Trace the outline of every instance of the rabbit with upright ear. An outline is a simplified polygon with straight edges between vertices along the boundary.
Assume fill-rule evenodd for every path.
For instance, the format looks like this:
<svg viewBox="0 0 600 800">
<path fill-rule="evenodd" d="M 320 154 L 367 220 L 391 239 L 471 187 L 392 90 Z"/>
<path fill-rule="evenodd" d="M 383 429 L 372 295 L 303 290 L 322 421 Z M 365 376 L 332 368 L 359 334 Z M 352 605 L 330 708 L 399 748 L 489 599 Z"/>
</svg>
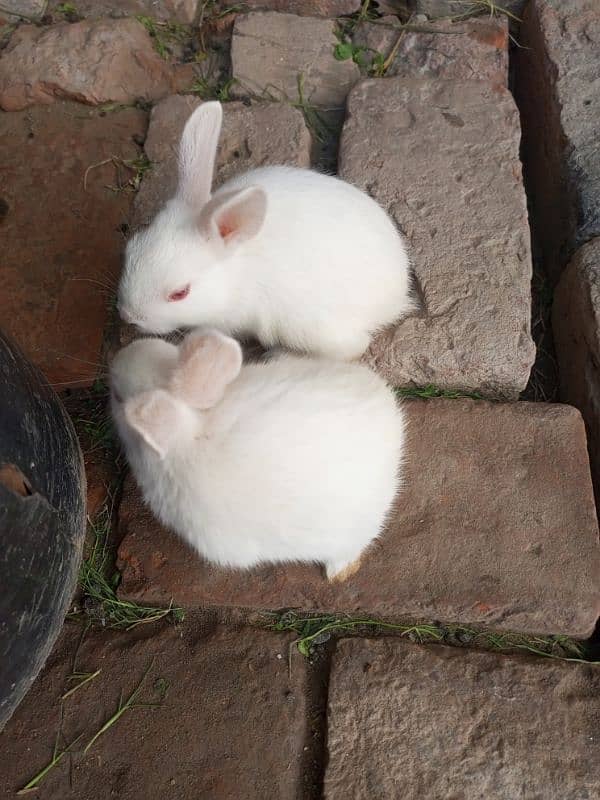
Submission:
<svg viewBox="0 0 600 800">
<path fill-rule="evenodd" d="M 128 244 L 119 294 L 119 307 L 122 318 L 149 333 L 163 334 L 182 327 L 209 326 L 231 334 L 252 335 L 268 348 L 276 345 L 338 359 L 353 360 L 365 351 L 374 332 L 407 314 L 414 307 L 410 289 L 409 263 L 403 239 L 384 210 L 363 191 L 337 178 L 305 169 L 278 166 L 259 168 L 229 181 L 211 196 L 214 165 L 223 112 L 218 101 L 201 104 L 188 120 L 181 139 L 178 188 L 175 195 L 158 214 L 148 228 L 135 234 Z"/>
<path fill-rule="evenodd" d="M 378 536 L 399 485 L 405 421 L 391 391 L 379 376 L 363 365 L 306 358 L 285 354 L 267 361 L 243 366 L 239 344 L 218 331 L 190 333 L 179 347 L 159 339 L 138 339 L 118 353 L 111 365 L 111 402 L 114 419 L 134 474 L 149 506 L 163 523 L 175 531 L 208 560 L 225 567 L 247 568 L 267 562 L 313 561 L 324 564 L 329 579 L 342 579 L 352 572 L 365 548 Z"/>
</svg>

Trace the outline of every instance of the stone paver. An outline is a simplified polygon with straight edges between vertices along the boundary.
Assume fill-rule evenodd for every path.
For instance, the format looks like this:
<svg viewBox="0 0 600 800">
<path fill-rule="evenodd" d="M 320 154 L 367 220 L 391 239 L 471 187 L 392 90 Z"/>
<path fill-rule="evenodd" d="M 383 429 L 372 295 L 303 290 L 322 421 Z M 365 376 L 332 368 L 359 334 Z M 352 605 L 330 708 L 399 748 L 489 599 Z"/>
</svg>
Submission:
<svg viewBox="0 0 600 800">
<path fill-rule="evenodd" d="M 4 21 L 13 22 L 23 19 L 34 21 L 40 20 L 46 10 L 47 0 L 3 0 L 0 9 L 0 22 Z"/>
<path fill-rule="evenodd" d="M 216 800 L 264 800 L 268 798 L 284 800 L 300 796 L 305 724 L 305 665 L 297 659 L 290 675 L 287 658 L 289 638 L 259 630 L 215 627 L 189 615 L 182 628 L 142 626 L 126 634 L 113 631 L 88 633 L 79 651 L 80 625 L 67 625 L 43 673 L 0 737 L 3 756 L 0 766 L 0 796 L 9 798 L 49 761 L 58 729 L 68 744 L 81 735 L 73 750 L 71 769 L 67 758 L 47 774 L 38 793 L 48 800 L 102 800 L 116 797 L 154 800 L 210 798 Z M 149 668 L 148 675 L 137 701 L 160 703 L 156 708 L 138 708 L 127 712 L 97 740 L 86 755 L 82 751 L 92 736 L 116 710 L 121 692 L 126 700 Z M 102 673 L 63 702 L 62 724 L 60 696 L 77 683 L 68 678 L 76 670 Z"/>
<path fill-rule="evenodd" d="M 139 15 L 149 16 L 157 20 L 170 20 L 185 24 L 191 24 L 196 17 L 199 0 L 78 0 L 74 4 L 77 15 L 88 18 L 111 17 L 115 18 Z M 62 0 L 52 0 L 48 7 L 50 12 L 53 12 L 56 20 L 57 11 L 63 4 Z"/>
<path fill-rule="evenodd" d="M 481 800 L 591 800 L 600 794 L 600 764 L 598 757 L 600 710 L 600 671 L 592 666 L 515 656 L 463 651 L 445 647 L 420 647 L 399 640 L 346 640 L 338 643 L 332 662 L 328 706 L 328 760 L 324 784 L 324 800 L 384 800 L 400 797 L 406 800 Z"/>
<path fill-rule="evenodd" d="M 393 217 L 408 239 L 422 311 L 376 337 L 367 356 L 370 363 L 395 385 L 428 385 L 475 390 L 491 396 L 516 397 L 526 386 L 536 350 L 530 336 L 530 291 L 531 269 L 530 238 L 519 156 L 519 113 L 507 90 L 478 81 L 452 81 L 394 78 L 363 81 L 350 93 L 340 152 L 340 175 L 370 193 Z"/>
<path fill-rule="evenodd" d="M 484 624 L 500 629 L 569 634 L 582 637 L 590 635 L 600 611 L 600 551 L 583 424 L 578 412 L 566 406 L 522 403 L 501 405 L 471 400 L 408 401 L 408 439 L 404 489 L 400 492 L 386 532 L 366 556 L 358 573 L 341 585 L 329 585 L 317 566 L 266 567 L 246 573 L 217 569 L 200 560 L 172 534 L 165 532 L 145 509 L 130 478 L 120 508 L 120 533 L 124 536 L 119 553 L 119 567 L 123 571 L 122 596 L 146 602 L 168 602 L 171 598 L 188 605 L 209 604 L 278 609 L 283 607 Z"/>
<path fill-rule="evenodd" d="M 316 107 L 343 107 L 349 90 L 359 78 L 359 67 L 351 60 L 339 61 L 334 58 L 334 48 L 337 42 L 334 21 L 273 12 L 258 12 L 238 16 L 235 21 L 231 47 L 232 74 L 238 83 L 233 89 L 239 97 L 249 93 L 261 96 L 267 91 L 277 97 L 285 96 L 294 101 L 299 98 L 298 83 L 300 76 L 303 81 L 303 97 Z"/>
<path fill-rule="evenodd" d="M 165 95 L 191 85 L 193 78 L 192 65 L 171 65 L 159 56 L 145 28 L 135 19 L 102 19 L 60 24 L 46 28 L 23 25 L 13 34 L 0 60 L 0 108 L 9 111 L 19 110 L 35 104 L 47 104 L 61 98 L 67 98 L 94 105 L 112 103 L 131 103 L 137 100 L 156 100 Z"/>
<path fill-rule="evenodd" d="M 287 164 L 304 167 L 310 166 L 312 141 L 301 112 L 283 104 L 258 104 L 248 107 L 238 102 L 224 104 L 223 130 L 219 142 L 215 187 L 235 175 L 267 164 Z M 191 96 L 171 96 L 158 103 L 152 110 L 148 133 L 145 143 L 145 151 L 153 167 L 145 176 L 135 202 L 133 225 L 147 224 L 174 192 L 177 180 L 177 155 L 180 138 L 186 121 L 201 101 Z"/>
<path fill-rule="evenodd" d="M 489 9 L 477 9 L 475 3 L 468 0 L 415 0 L 414 7 L 415 13 L 424 14 L 432 18 L 457 16 L 465 14 L 472 14 L 478 10 L 484 15 Z M 498 6 L 514 15 L 521 15 L 527 0 L 504 0 Z"/>
<path fill-rule="evenodd" d="M 358 25 L 352 41 L 355 45 L 367 48 L 366 58 L 373 57 L 371 51 L 377 51 L 387 58 L 400 38 L 397 54 L 386 73 L 387 76 L 421 77 L 449 79 L 476 79 L 506 86 L 508 78 L 508 25 L 506 19 L 493 19 L 485 18 L 453 23 L 449 21 L 443 21 L 421 24 L 418 31 L 406 30 L 402 33 L 378 23 L 363 22 Z M 399 24 L 398 18 L 389 17 L 385 20 Z"/>
<path fill-rule="evenodd" d="M 534 217 L 540 236 L 540 246 L 545 269 L 556 280 L 574 249 L 592 237 L 600 235 L 600 98 L 600 4 L 594 0 L 575 0 L 565 3 L 560 0 L 532 0 L 526 8 L 519 38 L 525 47 L 517 53 L 517 87 L 524 127 L 524 151 L 532 194 Z"/>
<path fill-rule="evenodd" d="M 101 116 L 81 105 L 63 103 L 0 115 L 0 145 L 4 167 L 1 194 L 3 248 L 0 257 L 0 302 L 11 311 L 3 316 L 3 326 L 58 389 L 91 383 L 98 372 L 105 325 L 109 317 L 110 299 L 116 285 L 124 239 L 121 227 L 126 221 L 133 195 L 128 191 L 116 192 L 108 188 L 117 182 L 117 170 L 110 160 L 113 156 L 126 160 L 137 159 L 140 151 L 134 140 L 142 140 L 148 119 L 144 112 L 131 108 Z M 132 177 L 131 171 L 121 168 L 123 179 Z"/>
<path fill-rule="evenodd" d="M 362 0 L 246 0 L 243 4 L 244 11 L 273 11 L 311 17 L 325 17 L 334 18 L 352 14 L 361 9 Z M 219 0 L 219 8 L 223 10 L 234 5 L 230 0 Z"/>
<path fill-rule="evenodd" d="M 585 418 L 588 435 L 588 444 L 597 499 L 600 499 L 600 238 L 595 238 L 578 250 L 564 272 L 554 293 L 553 312 L 553 329 L 560 374 L 560 394 L 562 400 L 579 408 Z"/>
</svg>

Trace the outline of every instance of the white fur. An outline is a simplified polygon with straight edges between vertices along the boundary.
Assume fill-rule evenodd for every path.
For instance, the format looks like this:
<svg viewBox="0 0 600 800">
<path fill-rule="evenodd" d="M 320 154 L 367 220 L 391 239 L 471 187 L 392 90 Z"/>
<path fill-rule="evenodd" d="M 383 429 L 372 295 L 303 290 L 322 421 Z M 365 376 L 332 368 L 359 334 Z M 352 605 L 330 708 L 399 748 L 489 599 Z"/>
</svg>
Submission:
<svg viewBox="0 0 600 800">
<path fill-rule="evenodd" d="M 174 391 L 179 348 L 158 339 L 141 339 L 122 350 L 111 364 L 111 398 L 113 415 L 129 461 L 146 501 L 161 521 L 174 530 L 208 560 L 227 567 L 248 568 L 263 562 L 312 561 L 323 563 L 330 579 L 354 562 L 379 534 L 399 484 L 404 436 L 404 418 L 392 392 L 380 377 L 364 366 L 284 354 L 262 363 L 245 365 L 233 381 L 225 377 L 223 398 L 211 409 L 200 411 L 171 396 L 172 424 L 161 429 L 166 438 L 155 447 L 148 443 L 152 437 L 130 425 L 130 410 L 154 392 L 159 399 Z M 222 336 L 234 349 L 238 345 Z"/>
<path fill-rule="evenodd" d="M 413 307 L 410 287 L 409 263 L 403 239 L 384 210 L 370 196 L 340 179 L 308 170 L 281 166 L 256 169 L 223 185 L 208 204 L 193 199 L 196 180 L 196 198 L 206 198 L 207 173 L 212 170 L 221 117 L 219 103 L 204 103 L 189 118 L 182 137 L 179 190 L 146 230 L 138 232 L 128 243 L 119 300 L 122 317 L 148 332 L 162 334 L 181 327 L 212 326 L 226 333 L 256 336 L 267 349 L 275 344 L 328 357 L 352 360 L 365 352 L 373 332 L 406 315 Z M 168 295 L 190 283 L 190 295 L 180 302 L 168 302 Z M 235 234 L 221 237 L 216 220 L 227 216 Z"/>
</svg>

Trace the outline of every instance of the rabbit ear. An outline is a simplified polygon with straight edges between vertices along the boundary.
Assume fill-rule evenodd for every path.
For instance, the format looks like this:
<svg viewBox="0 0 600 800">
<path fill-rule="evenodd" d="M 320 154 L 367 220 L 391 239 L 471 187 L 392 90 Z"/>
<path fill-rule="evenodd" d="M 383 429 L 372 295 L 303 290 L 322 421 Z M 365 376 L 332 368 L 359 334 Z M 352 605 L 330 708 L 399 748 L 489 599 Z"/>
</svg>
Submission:
<svg viewBox="0 0 600 800">
<path fill-rule="evenodd" d="M 199 209 L 208 201 L 211 191 L 216 153 L 222 121 L 222 107 L 218 101 L 202 103 L 190 116 L 184 128 L 180 144 L 179 159 L 179 181 L 178 192 L 189 206 Z"/>
<path fill-rule="evenodd" d="M 133 397 L 125 403 L 124 410 L 125 417 L 128 423 L 160 457 L 164 458 L 176 434 L 181 409 L 176 400 L 165 391 L 161 390 L 152 390 Z"/>
<path fill-rule="evenodd" d="M 242 364 L 242 350 L 237 341 L 216 331 L 189 334 L 180 346 L 179 363 L 171 379 L 170 390 L 174 395 L 196 409 L 208 409 L 217 404 L 222 397 L 226 388 L 239 374 Z"/>
<path fill-rule="evenodd" d="M 211 199 L 202 210 L 200 221 L 200 227 L 203 233 L 209 238 L 219 237 L 227 245 L 247 241 L 256 235 L 261 229 L 265 219 L 267 207 L 267 199 L 264 190 L 258 187 L 251 186 L 237 191 L 221 193 Z"/>
</svg>

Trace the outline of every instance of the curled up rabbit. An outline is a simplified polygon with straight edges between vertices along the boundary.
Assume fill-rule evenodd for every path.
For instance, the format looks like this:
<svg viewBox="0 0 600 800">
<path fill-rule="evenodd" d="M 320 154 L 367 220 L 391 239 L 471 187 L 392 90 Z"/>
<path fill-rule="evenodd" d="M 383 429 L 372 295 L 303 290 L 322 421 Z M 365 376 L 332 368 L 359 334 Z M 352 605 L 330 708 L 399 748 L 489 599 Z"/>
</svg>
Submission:
<svg viewBox="0 0 600 800">
<path fill-rule="evenodd" d="M 113 415 L 129 461 L 144 498 L 157 517 L 209 561 L 226 567 L 249 568 L 260 563 L 310 561 L 324 564 L 328 579 L 344 579 L 356 569 L 362 553 L 379 535 L 399 485 L 404 437 L 404 417 L 391 390 L 379 376 L 364 366 L 284 354 L 263 362 L 243 365 L 238 342 L 216 331 L 191 332 L 178 346 L 156 338 L 139 339 L 120 351 L 111 364 L 111 402 Z"/>
<path fill-rule="evenodd" d="M 191 115 L 183 132 L 180 147 L 178 189 L 147 229 L 137 232 L 128 243 L 119 294 L 119 307 L 122 318 L 148 333 L 163 334 L 179 328 L 214 327 L 225 333 L 257 338 L 266 349 L 276 345 L 336 359 L 351 360 L 360 357 L 367 348 L 373 333 L 406 315 L 413 308 L 407 252 L 402 237 L 385 211 L 368 195 L 345 181 L 307 169 L 277 166 L 259 168 L 231 179 L 211 195 L 214 166 L 223 113 L 218 102 L 205 102 Z"/>
</svg>

